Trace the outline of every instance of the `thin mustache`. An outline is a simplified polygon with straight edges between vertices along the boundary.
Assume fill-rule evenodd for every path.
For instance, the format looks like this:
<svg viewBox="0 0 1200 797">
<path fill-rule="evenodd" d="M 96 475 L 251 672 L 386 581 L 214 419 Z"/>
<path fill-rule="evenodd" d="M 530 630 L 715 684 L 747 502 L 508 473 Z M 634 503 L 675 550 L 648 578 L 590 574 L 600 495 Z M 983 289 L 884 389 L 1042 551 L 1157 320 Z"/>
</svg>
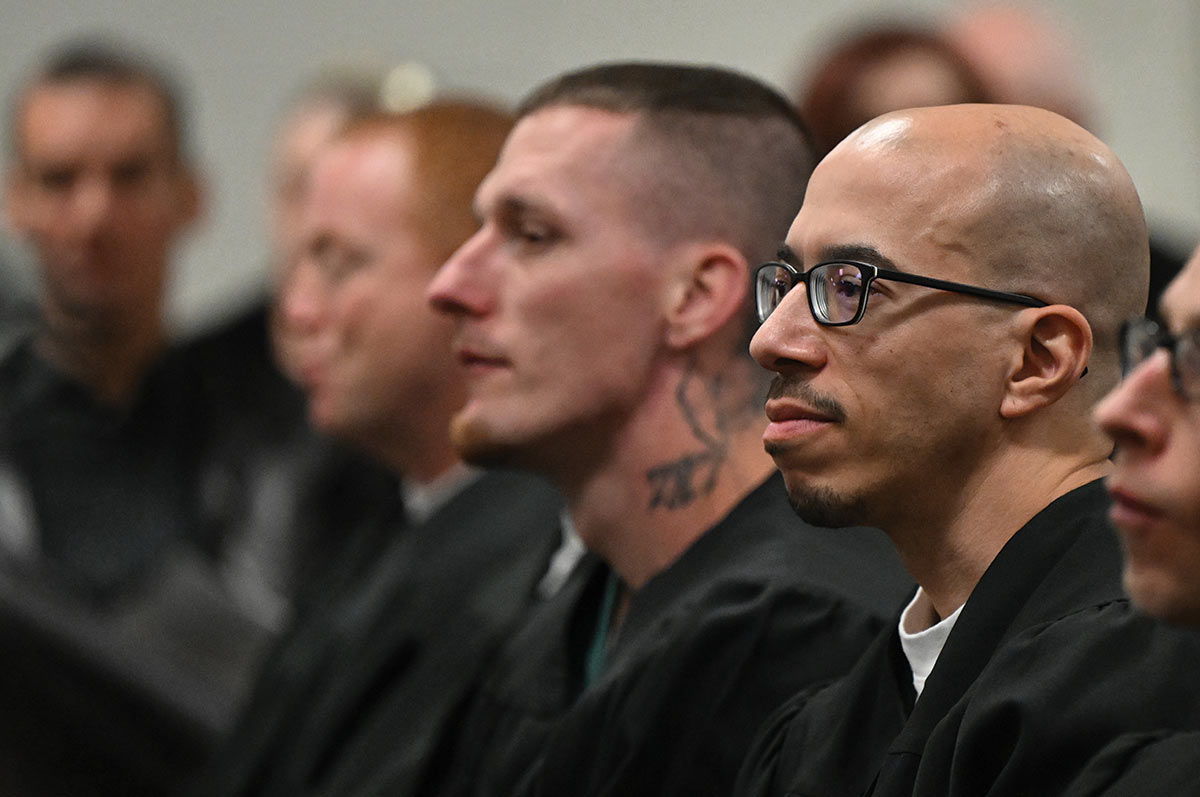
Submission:
<svg viewBox="0 0 1200 797">
<path fill-rule="evenodd" d="M 777 374 L 772 381 L 768 393 L 767 399 L 789 398 L 805 404 L 812 408 L 830 416 L 834 420 L 838 422 L 844 422 L 846 417 L 844 409 L 836 400 L 818 393 L 807 383 L 796 379 L 789 379 Z"/>
</svg>

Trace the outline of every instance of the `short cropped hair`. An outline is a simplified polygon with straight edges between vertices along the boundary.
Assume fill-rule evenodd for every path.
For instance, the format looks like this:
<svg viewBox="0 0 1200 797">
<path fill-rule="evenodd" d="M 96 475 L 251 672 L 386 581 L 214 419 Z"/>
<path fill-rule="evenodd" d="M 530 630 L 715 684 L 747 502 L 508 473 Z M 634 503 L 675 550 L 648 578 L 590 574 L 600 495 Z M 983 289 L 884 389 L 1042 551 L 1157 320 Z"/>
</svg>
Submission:
<svg viewBox="0 0 1200 797">
<path fill-rule="evenodd" d="M 785 96 L 754 78 L 719 67 L 652 62 L 625 62 L 603 64 L 564 74 L 535 89 L 518 107 L 518 119 L 552 106 L 580 106 L 637 116 L 633 137 L 638 156 L 649 161 L 637 164 L 638 220 L 652 227 L 650 233 L 670 238 L 702 237 L 723 239 L 736 246 L 752 265 L 773 255 L 799 209 L 815 160 L 809 131 Z"/>
<path fill-rule="evenodd" d="M 188 160 L 187 122 L 183 88 L 175 76 L 148 55 L 114 41 L 101 38 L 85 38 L 66 43 L 51 52 L 23 84 L 12 105 L 9 117 L 9 139 L 10 155 L 20 157 L 19 122 L 26 97 L 34 89 L 40 86 L 90 81 L 119 85 L 142 86 L 150 90 L 161 103 L 173 154 L 180 161 Z"/>
</svg>

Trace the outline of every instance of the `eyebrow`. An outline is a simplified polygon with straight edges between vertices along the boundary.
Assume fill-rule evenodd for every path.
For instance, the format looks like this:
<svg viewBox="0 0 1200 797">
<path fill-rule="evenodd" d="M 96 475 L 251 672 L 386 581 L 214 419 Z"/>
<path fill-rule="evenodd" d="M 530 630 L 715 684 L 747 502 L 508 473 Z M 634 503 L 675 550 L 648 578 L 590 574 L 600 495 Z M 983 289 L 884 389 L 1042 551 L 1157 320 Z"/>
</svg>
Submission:
<svg viewBox="0 0 1200 797">
<path fill-rule="evenodd" d="M 477 195 L 472 204 L 472 212 L 477 223 L 481 225 L 485 223 L 490 215 L 500 218 L 508 218 L 519 217 L 530 209 L 529 203 L 520 197 L 506 194 L 500 196 L 486 206 Z"/>
<path fill-rule="evenodd" d="M 1169 299 L 1170 293 L 1164 293 L 1157 302 L 1156 313 L 1147 313 L 1148 317 L 1156 318 L 1168 329 L 1178 328 L 1181 334 L 1190 330 L 1200 329 L 1200 312 L 1179 311 L 1165 300 Z"/>
<path fill-rule="evenodd" d="M 904 271 L 896 263 L 872 246 L 861 244 L 851 244 L 834 246 L 821 250 L 820 262 L 839 261 L 859 261 L 882 268 L 895 271 Z M 777 254 L 778 259 L 797 268 L 802 268 L 802 260 L 788 244 L 784 243 L 779 248 Z"/>
<path fill-rule="evenodd" d="M 497 217 L 510 219 L 539 214 L 550 215 L 555 212 L 541 197 L 509 193 L 500 195 L 493 204 L 492 211 Z"/>
</svg>

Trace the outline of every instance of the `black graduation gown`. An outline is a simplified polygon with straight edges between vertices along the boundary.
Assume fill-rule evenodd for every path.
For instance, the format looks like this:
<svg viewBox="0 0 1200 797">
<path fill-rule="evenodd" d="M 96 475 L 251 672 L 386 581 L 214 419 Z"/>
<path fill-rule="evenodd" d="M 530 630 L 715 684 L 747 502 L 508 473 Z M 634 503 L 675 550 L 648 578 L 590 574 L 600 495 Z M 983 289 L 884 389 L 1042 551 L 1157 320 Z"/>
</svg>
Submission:
<svg viewBox="0 0 1200 797">
<path fill-rule="evenodd" d="M 269 303 L 263 300 L 231 319 L 177 347 L 168 360 L 175 380 L 188 387 L 188 440 L 179 454 L 188 466 L 197 536 L 215 558 L 237 562 L 231 578 L 245 603 L 277 628 L 281 628 L 294 599 L 339 556 L 349 537 L 346 531 L 374 519 L 378 508 L 399 490 L 396 475 L 367 455 L 318 433 L 308 422 L 306 394 L 279 370 L 271 343 Z"/>
<path fill-rule="evenodd" d="M 195 790 L 197 795 L 403 795 L 424 767 L 434 743 L 504 635 L 527 607 L 559 534 L 560 498 L 547 484 L 527 475 L 491 471 L 468 486 L 424 523 L 366 537 L 334 575 L 324 595 L 314 592 L 312 608 L 298 620 L 267 662 L 235 732 Z"/>
<path fill-rule="evenodd" d="M 1122 592 L 1120 547 L 1106 521 L 1107 499 L 1098 480 L 1061 497 L 1029 522 L 1003 548 L 969 598 L 915 706 L 911 672 L 901 650 L 895 620 L 844 680 L 792 699 L 764 728 L 738 782 L 737 795 L 847 795 L 1060 794 L 1092 754 L 1120 733 L 1134 730 L 1197 725 L 1200 684 L 1187 670 L 1200 654 L 1200 637 L 1161 626 L 1134 612 Z"/>
<path fill-rule="evenodd" d="M 1102 750 L 1067 791 L 1065 797 L 1144 797 L 1148 795 L 1200 795 L 1200 733 L 1160 731 L 1120 737 Z"/>
<path fill-rule="evenodd" d="M 36 567 L 59 588 L 95 605 L 108 604 L 135 590 L 168 545 L 189 535 L 191 528 L 186 478 L 178 447 L 187 423 L 185 389 L 171 378 L 161 362 L 147 372 L 129 408 L 113 407 L 97 399 L 88 387 L 69 378 L 37 353 L 31 337 L 14 349 L 0 365 L 0 463 L 6 469 L 8 500 L 24 500 L 31 512 L 29 533 L 36 539 Z M 21 519 L 5 515 L 0 521 L 14 527 Z"/>
<path fill-rule="evenodd" d="M 788 504 L 782 480 L 777 474 L 744 499 L 731 513 L 635 595 L 598 680 L 584 689 L 583 659 L 592 637 L 608 569 L 589 556 L 560 594 L 546 604 L 508 647 L 467 721 L 453 769 L 458 785 L 441 793 L 577 795 L 659 795 L 728 794 L 743 754 L 764 717 L 795 689 L 843 674 L 880 627 L 880 618 L 897 607 L 912 586 L 889 543 L 878 531 L 862 529 L 814 529 L 798 520 Z"/>
</svg>

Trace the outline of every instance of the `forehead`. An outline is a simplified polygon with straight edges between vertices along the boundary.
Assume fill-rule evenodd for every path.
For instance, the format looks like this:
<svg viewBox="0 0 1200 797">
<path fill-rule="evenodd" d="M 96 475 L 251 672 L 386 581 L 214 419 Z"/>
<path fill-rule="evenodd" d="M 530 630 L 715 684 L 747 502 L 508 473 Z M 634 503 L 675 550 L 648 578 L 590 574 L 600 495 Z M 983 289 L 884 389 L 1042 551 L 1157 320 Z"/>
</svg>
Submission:
<svg viewBox="0 0 1200 797">
<path fill-rule="evenodd" d="M 496 166 L 481 185 L 478 195 L 483 208 L 518 197 L 523 203 L 570 209 L 584 204 L 618 204 L 629 192 L 617 169 L 621 147 L 635 122 L 632 115 L 578 106 L 553 106 L 531 113 L 519 122 L 505 143 Z"/>
<path fill-rule="evenodd" d="M 24 157 L 51 157 L 84 154 L 170 148 L 171 135 L 168 129 L 167 110 L 160 96 L 144 84 L 81 79 L 65 82 L 39 84 L 31 88 L 22 101 L 17 134 L 19 150 Z"/>
<path fill-rule="evenodd" d="M 1171 326 L 1178 329 L 1200 327 L 1200 249 L 1197 249 L 1185 266 L 1170 284 L 1161 301 L 1162 314 Z"/>
<path fill-rule="evenodd" d="M 346 112 L 331 105 L 312 105 L 297 109 L 291 113 L 277 131 L 273 145 L 272 156 L 277 177 L 288 177 L 290 172 L 302 169 L 311 164 L 323 146 L 333 140 L 339 128 L 345 122 Z"/>
<path fill-rule="evenodd" d="M 788 244 L 808 265 L 830 256 L 830 252 L 847 247 L 872 247 L 895 261 L 902 268 L 923 266 L 929 259 L 940 260 L 968 247 L 968 221 L 977 209 L 972 199 L 979 176 L 978 166 L 952 158 L 940 158 L 925 148 L 914 148 L 898 144 L 904 133 L 901 122 L 894 127 L 880 126 L 854 142 L 843 142 L 818 165 L 809 182 L 803 204 L 788 233 Z"/>
<path fill-rule="evenodd" d="M 352 218 L 359 217 L 364 221 L 375 221 L 379 218 L 395 220 L 397 211 L 410 206 L 415 198 L 413 149 L 402 135 L 389 133 L 340 141 L 321 153 L 313 166 L 308 206 L 312 210 L 338 213 Z"/>
</svg>

